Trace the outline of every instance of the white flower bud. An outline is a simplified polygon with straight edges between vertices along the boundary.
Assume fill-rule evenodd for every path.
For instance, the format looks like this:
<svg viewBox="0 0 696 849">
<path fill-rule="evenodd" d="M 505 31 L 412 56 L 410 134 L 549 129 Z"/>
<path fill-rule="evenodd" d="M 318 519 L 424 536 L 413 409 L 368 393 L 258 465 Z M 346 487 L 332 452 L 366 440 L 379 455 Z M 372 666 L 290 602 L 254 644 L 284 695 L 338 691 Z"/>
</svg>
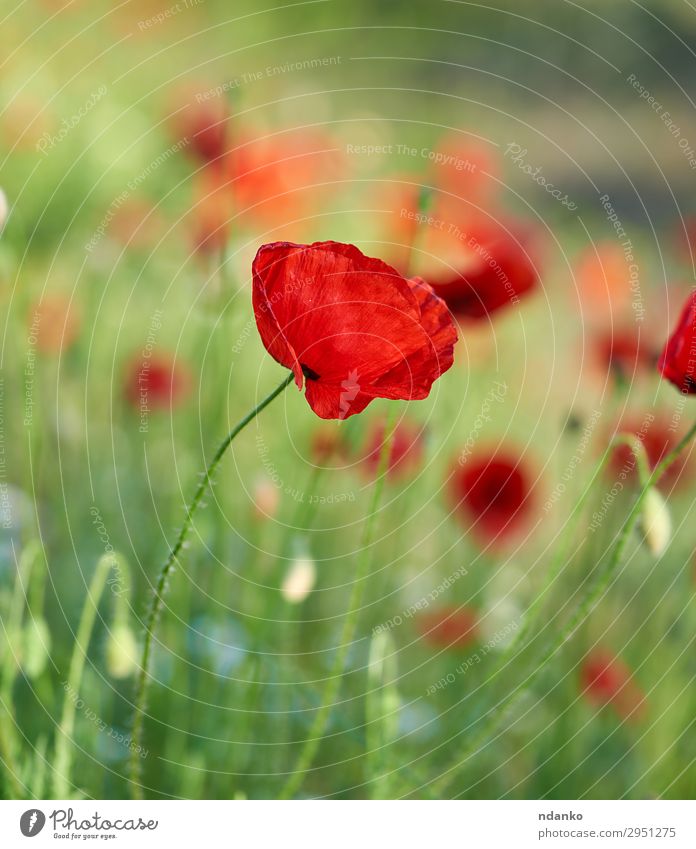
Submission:
<svg viewBox="0 0 696 849">
<path fill-rule="evenodd" d="M 671 538 L 672 530 L 671 518 L 667 504 L 657 489 L 652 488 L 648 491 L 643 504 L 641 518 L 641 529 L 647 548 L 654 557 L 659 557 L 664 553 L 668 546 Z"/>
<path fill-rule="evenodd" d="M 9 205 L 4 191 L 0 187 L 0 231 L 2 231 L 8 216 L 9 212 Z"/>
<path fill-rule="evenodd" d="M 139 654 L 137 641 L 130 627 L 124 624 L 117 624 L 112 627 L 109 634 L 106 651 L 106 662 L 108 673 L 114 678 L 120 679 L 128 677 L 136 671 L 139 665 Z"/>
<path fill-rule="evenodd" d="M 492 651 L 499 651 L 504 649 L 514 640 L 521 623 L 523 613 L 515 598 L 508 596 L 498 599 L 484 610 L 479 619 L 478 626 L 482 639 Z"/>
<path fill-rule="evenodd" d="M 301 556 L 295 558 L 291 563 L 282 584 L 281 591 L 283 597 L 288 603 L 296 604 L 301 603 L 309 594 L 313 588 L 316 580 L 316 568 L 314 560 L 307 556 Z"/>
</svg>

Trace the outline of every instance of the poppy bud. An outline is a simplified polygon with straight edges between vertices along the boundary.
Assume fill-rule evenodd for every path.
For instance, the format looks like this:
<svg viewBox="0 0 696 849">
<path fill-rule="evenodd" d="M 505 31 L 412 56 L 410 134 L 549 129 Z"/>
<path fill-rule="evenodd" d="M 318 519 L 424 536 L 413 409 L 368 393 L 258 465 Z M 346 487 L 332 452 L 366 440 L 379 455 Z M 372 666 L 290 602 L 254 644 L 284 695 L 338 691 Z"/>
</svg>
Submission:
<svg viewBox="0 0 696 849">
<path fill-rule="evenodd" d="M 8 216 L 9 212 L 9 205 L 4 191 L 0 187 L 0 231 L 2 231 Z"/>
<path fill-rule="evenodd" d="M 672 525 L 668 507 L 664 499 L 657 489 L 652 488 L 648 491 L 643 505 L 641 519 L 641 530 L 648 549 L 653 556 L 660 557 L 665 551 L 671 539 Z"/>
<path fill-rule="evenodd" d="M 106 663 L 109 674 L 114 678 L 120 679 L 129 677 L 137 670 L 139 652 L 136 638 L 128 624 L 115 624 L 109 633 L 106 651 Z"/>
<path fill-rule="evenodd" d="M 271 518 L 276 514 L 279 503 L 279 489 L 268 478 L 262 477 L 257 480 L 253 490 L 252 497 L 255 515 L 260 519 Z"/>
<path fill-rule="evenodd" d="M 51 638 L 47 623 L 42 617 L 34 616 L 29 619 L 24 627 L 22 637 L 22 652 L 21 667 L 26 676 L 31 679 L 35 679 L 39 677 L 46 667 L 51 649 Z"/>
<path fill-rule="evenodd" d="M 307 554 L 295 557 L 292 561 L 283 581 L 281 591 L 283 597 L 288 603 L 298 604 L 305 600 L 313 588 L 316 581 L 316 570 L 315 561 Z"/>
</svg>

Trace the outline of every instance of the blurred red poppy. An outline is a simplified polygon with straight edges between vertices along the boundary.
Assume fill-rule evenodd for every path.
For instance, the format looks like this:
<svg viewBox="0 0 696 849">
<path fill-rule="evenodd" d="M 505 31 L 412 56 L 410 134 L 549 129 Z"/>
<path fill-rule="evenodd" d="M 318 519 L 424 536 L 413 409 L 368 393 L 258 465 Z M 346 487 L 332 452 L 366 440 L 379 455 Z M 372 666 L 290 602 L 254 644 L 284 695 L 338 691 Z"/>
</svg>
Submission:
<svg viewBox="0 0 696 849">
<path fill-rule="evenodd" d="M 319 465 L 324 465 L 333 460 L 345 462 L 348 456 L 348 446 L 342 434 L 337 428 L 327 425 L 323 425 L 316 430 L 312 436 L 310 449 L 313 462 Z"/>
<path fill-rule="evenodd" d="M 375 397 L 412 400 L 427 398 L 433 382 L 451 367 L 457 334 L 447 308 L 422 280 L 405 278 L 381 260 L 366 257 L 354 246 L 331 241 L 305 245 L 282 242 L 261 246 L 253 262 L 253 303 L 257 326 L 264 345 L 273 358 L 293 371 L 298 389 L 305 384 L 307 401 L 318 416 L 327 419 L 343 419 L 362 411 Z"/>
<path fill-rule="evenodd" d="M 604 649 L 596 649 L 589 653 L 582 662 L 580 673 L 580 684 L 582 693 L 589 701 L 598 706 L 611 706 L 622 719 L 637 716 L 644 701 L 643 693 L 631 679 L 630 670 L 622 660 Z"/>
<path fill-rule="evenodd" d="M 419 631 L 427 642 L 437 647 L 458 649 L 467 647 L 476 641 L 478 637 L 477 631 L 478 619 L 476 612 L 468 607 L 457 607 L 451 606 L 423 614 L 419 619 L 418 623 Z"/>
<path fill-rule="evenodd" d="M 578 256 L 575 267 L 579 301 L 588 322 L 606 324 L 608 317 L 625 316 L 631 302 L 630 263 L 627 259 L 621 246 L 613 242 L 592 243 Z"/>
<path fill-rule="evenodd" d="M 331 190 L 331 182 L 341 177 L 344 158 L 336 141 L 324 133 L 306 130 L 288 130 L 271 136 L 249 139 L 237 145 L 229 157 L 227 169 L 237 208 L 243 211 L 245 220 L 250 218 L 261 222 L 264 227 L 287 226 L 312 212 Z"/>
<path fill-rule="evenodd" d="M 151 249 L 164 234 L 166 227 L 165 223 L 156 207 L 149 201 L 131 198 L 116 210 L 110 226 L 110 232 L 117 241 L 126 248 L 137 250 Z"/>
<path fill-rule="evenodd" d="M 659 463 L 677 444 L 678 436 L 671 423 L 661 419 L 648 420 L 635 418 L 620 423 L 615 429 L 613 435 L 624 433 L 634 434 L 640 439 L 645 449 L 650 469 L 653 470 Z M 628 445 L 616 446 L 612 459 L 611 468 L 612 473 L 617 474 L 625 468 L 637 482 L 638 477 L 632 450 Z M 659 486 L 670 488 L 678 482 L 683 482 L 687 479 L 684 474 L 689 460 L 687 454 L 681 454 L 662 477 Z"/>
<path fill-rule="evenodd" d="M 595 349 L 599 365 L 603 368 L 604 375 L 609 369 L 621 381 L 630 381 L 637 373 L 653 369 L 657 360 L 657 352 L 646 338 L 644 333 L 640 333 L 638 328 L 622 328 L 601 333 L 597 335 L 595 342 Z"/>
<path fill-rule="evenodd" d="M 126 366 L 124 381 L 124 393 L 127 400 L 133 407 L 141 411 L 148 410 L 165 409 L 182 401 L 191 389 L 192 380 L 188 370 L 166 354 L 153 354 L 146 358 L 140 357 L 132 359 Z"/>
<path fill-rule="evenodd" d="M 220 253 L 229 239 L 233 212 L 231 191 L 223 173 L 219 169 L 207 167 L 196 174 L 194 180 L 194 199 L 188 217 L 193 249 L 202 254 Z"/>
<path fill-rule="evenodd" d="M 387 469 L 389 477 L 393 479 L 403 479 L 416 473 L 422 464 L 424 452 L 422 427 L 416 423 L 401 419 L 395 429 L 390 450 Z M 363 461 L 369 474 L 373 477 L 378 471 L 380 455 L 384 438 L 385 426 L 384 421 L 373 424 L 367 440 L 367 453 Z"/>
<path fill-rule="evenodd" d="M 500 452 L 493 454 L 468 458 L 464 464 L 456 469 L 452 483 L 452 496 L 456 505 L 467 519 L 467 523 L 478 537 L 486 541 L 499 542 L 518 529 L 529 517 L 532 505 L 529 477 L 520 459 L 511 454 Z"/>
<path fill-rule="evenodd" d="M 520 238 L 502 228 L 479 224 L 466 231 L 455 229 L 454 234 L 460 244 L 458 258 L 452 256 L 448 261 L 448 267 L 427 277 L 436 294 L 443 298 L 457 318 L 479 320 L 487 317 L 501 309 L 518 303 L 521 297 L 531 292 L 538 284 L 538 275 L 534 264 Z"/>
<path fill-rule="evenodd" d="M 228 133 L 231 115 L 224 96 L 205 97 L 210 90 L 203 86 L 199 89 L 189 88 L 179 94 L 172 106 L 171 124 L 175 135 L 182 140 L 183 148 L 187 155 L 204 164 L 211 164 L 221 167 L 229 147 Z"/>
<path fill-rule="evenodd" d="M 66 295 L 55 293 L 43 296 L 30 310 L 28 320 L 30 339 L 35 340 L 36 348 L 45 353 L 56 353 L 66 350 L 72 345 L 79 335 L 81 323 L 79 311 Z"/>
<path fill-rule="evenodd" d="M 464 200 L 471 204 L 490 206 L 491 202 L 499 192 L 501 167 L 498 150 L 488 143 L 456 133 L 448 135 L 441 140 L 434 152 L 421 151 L 421 156 L 425 155 L 431 163 L 432 178 L 435 186 L 445 193 L 444 203 Z M 461 202 L 457 209 L 462 210 Z"/>
<path fill-rule="evenodd" d="M 696 289 L 690 295 L 682 310 L 677 326 L 667 342 L 658 363 L 658 368 L 663 377 L 672 383 L 684 394 L 696 394 Z"/>
</svg>

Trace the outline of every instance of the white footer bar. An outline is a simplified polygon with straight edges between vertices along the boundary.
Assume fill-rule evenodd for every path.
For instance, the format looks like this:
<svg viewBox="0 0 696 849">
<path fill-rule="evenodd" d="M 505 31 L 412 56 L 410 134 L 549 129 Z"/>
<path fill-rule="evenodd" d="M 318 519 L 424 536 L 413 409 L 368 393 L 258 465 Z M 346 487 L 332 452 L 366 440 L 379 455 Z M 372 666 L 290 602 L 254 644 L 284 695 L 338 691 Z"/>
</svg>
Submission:
<svg viewBox="0 0 696 849">
<path fill-rule="evenodd" d="M 308 801 L 290 802 L 256 801 L 146 801 L 0 802 L 0 847 L 29 847 L 77 845 L 154 847 L 207 849 L 211 847 L 273 847 L 311 849 L 366 849 L 395 846 L 400 849 L 442 847 L 518 849 L 529 847 L 620 847 L 679 849 L 696 847 L 696 802 L 692 801 L 459 801 Z"/>
</svg>

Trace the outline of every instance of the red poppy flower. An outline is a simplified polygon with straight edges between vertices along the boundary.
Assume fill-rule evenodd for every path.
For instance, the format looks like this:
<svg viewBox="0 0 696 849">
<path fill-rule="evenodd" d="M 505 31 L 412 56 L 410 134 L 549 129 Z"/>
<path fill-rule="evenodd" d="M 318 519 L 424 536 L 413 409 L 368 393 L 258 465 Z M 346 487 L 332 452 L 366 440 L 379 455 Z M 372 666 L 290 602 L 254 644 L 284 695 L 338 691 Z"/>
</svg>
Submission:
<svg viewBox="0 0 696 849">
<path fill-rule="evenodd" d="M 310 449 L 313 462 L 320 466 L 335 461 L 342 464 L 348 462 L 349 452 L 349 446 L 343 434 L 335 427 L 328 425 L 322 425 L 312 434 Z"/>
<path fill-rule="evenodd" d="M 147 358 L 138 357 L 130 362 L 125 370 L 124 394 L 129 403 L 135 408 L 141 411 L 146 410 L 164 409 L 182 400 L 189 392 L 191 385 L 191 378 L 187 369 L 177 364 L 168 356 L 154 354 Z"/>
<path fill-rule="evenodd" d="M 519 459 L 511 455 L 498 453 L 492 456 L 481 456 L 467 459 L 463 466 L 458 467 L 453 478 L 452 493 L 457 507 L 461 507 L 471 524 L 471 530 L 484 540 L 499 541 L 516 529 L 528 518 L 532 504 L 529 478 Z"/>
<path fill-rule="evenodd" d="M 634 419 L 627 422 L 623 422 L 614 430 L 614 435 L 621 433 L 628 433 L 636 435 L 641 441 L 645 449 L 650 469 L 653 470 L 660 462 L 677 444 L 678 436 L 671 425 L 664 420 L 656 419 L 649 423 L 645 420 Z M 612 459 L 612 473 L 617 474 L 626 469 L 637 481 L 637 472 L 632 450 L 628 445 L 620 445 L 615 449 Z M 683 474 L 688 463 L 688 456 L 682 454 L 670 467 L 661 479 L 660 484 L 669 488 L 679 481 L 687 479 Z"/>
<path fill-rule="evenodd" d="M 631 679 L 630 670 L 623 661 L 604 649 L 595 649 L 585 658 L 580 668 L 580 683 L 583 695 L 594 704 L 600 706 L 611 705 L 621 718 L 627 718 L 639 711 L 644 698 L 640 690 Z"/>
<path fill-rule="evenodd" d="M 477 640 L 478 617 L 475 611 L 467 607 L 446 607 L 439 610 L 426 613 L 419 618 L 419 631 L 427 642 L 438 647 L 455 649 L 467 647 Z"/>
<path fill-rule="evenodd" d="M 443 298 L 456 316 L 463 319 L 482 319 L 507 306 L 518 303 L 520 298 L 534 289 L 538 281 L 537 271 L 525 247 L 517 237 L 497 227 L 493 233 L 489 228 L 477 227 L 474 233 L 461 231 L 459 239 L 465 258 L 449 261 L 457 271 L 449 270 L 428 278 L 436 294 Z"/>
<path fill-rule="evenodd" d="M 393 437 L 387 465 L 389 477 L 395 479 L 402 479 L 415 473 L 422 463 L 424 451 L 422 430 L 419 425 L 402 419 L 396 427 Z M 369 435 L 367 443 L 367 453 L 363 461 L 370 475 L 374 476 L 378 471 L 379 463 L 385 428 L 384 422 L 377 422 L 373 427 Z"/>
<path fill-rule="evenodd" d="M 331 241 L 304 245 L 280 242 L 262 246 L 253 261 L 253 304 L 257 325 L 264 345 L 273 358 L 293 371 L 298 389 L 305 384 L 308 403 L 321 419 L 342 419 L 362 411 L 374 398 L 407 399 L 426 399 L 435 380 L 451 367 L 457 334 L 446 306 L 421 279 L 408 280 L 381 260 L 366 257 L 354 246 Z"/>
<path fill-rule="evenodd" d="M 676 328 L 668 340 L 658 363 L 658 368 L 662 375 L 671 382 L 684 394 L 696 394 L 696 291 L 693 291 L 684 306 Z"/>
</svg>

